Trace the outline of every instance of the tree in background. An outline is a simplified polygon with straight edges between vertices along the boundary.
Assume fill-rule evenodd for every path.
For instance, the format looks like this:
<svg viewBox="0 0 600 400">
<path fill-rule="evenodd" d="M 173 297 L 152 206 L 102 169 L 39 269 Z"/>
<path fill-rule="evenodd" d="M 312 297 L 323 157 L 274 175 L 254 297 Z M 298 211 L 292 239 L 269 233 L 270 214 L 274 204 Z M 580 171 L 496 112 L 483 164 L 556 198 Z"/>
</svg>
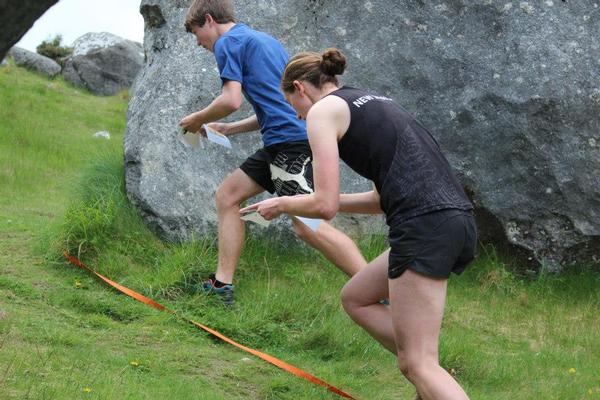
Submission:
<svg viewBox="0 0 600 400">
<path fill-rule="evenodd" d="M 36 48 L 37 53 L 45 56 L 50 58 L 54 60 L 62 66 L 64 62 L 63 60 L 73 52 L 73 48 L 71 47 L 61 45 L 62 39 L 62 35 L 58 34 L 52 40 L 48 41 L 44 40 Z"/>
</svg>

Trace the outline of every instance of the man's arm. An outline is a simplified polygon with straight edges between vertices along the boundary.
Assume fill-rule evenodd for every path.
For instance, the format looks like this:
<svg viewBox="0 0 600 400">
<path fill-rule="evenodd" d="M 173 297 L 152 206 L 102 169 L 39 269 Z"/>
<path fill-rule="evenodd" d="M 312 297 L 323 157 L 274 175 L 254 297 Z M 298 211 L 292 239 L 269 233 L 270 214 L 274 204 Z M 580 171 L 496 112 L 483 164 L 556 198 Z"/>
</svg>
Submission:
<svg viewBox="0 0 600 400">
<path fill-rule="evenodd" d="M 218 120 L 227 116 L 239 109 L 242 103 L 242 91 L 240 82 L 230 80 L 225 82 L 222 89 L 222 93 L 214 99 L 212 103 L 205 108 L 197 112 L 191 114 L 185 117 L 180 121 L 179 125 L 184 129 L 191 132 L 199 132 L 204 124 Z"/>
<path fill-rule="evenodd" d="M 211 128 L 227 136 L 232 135 L 259 130 L 261 128 L 258 122 L 256 115 L 253 115 L 249 117 L 242 120 L 237 121 L 228 123 L 214 123 L 208 124 Z"/>
</svg>

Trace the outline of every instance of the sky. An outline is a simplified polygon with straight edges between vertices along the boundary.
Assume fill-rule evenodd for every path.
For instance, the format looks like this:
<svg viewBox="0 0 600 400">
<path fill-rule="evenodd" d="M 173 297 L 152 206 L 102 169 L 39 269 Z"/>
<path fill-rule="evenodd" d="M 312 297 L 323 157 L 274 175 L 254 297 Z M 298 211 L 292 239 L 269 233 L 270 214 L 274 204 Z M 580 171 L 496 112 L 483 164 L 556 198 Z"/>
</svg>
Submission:
<svg viewBox="0 0 600 400">
<path fill-rule="evenodd" d="M 144 21 L 139 12 L 140 0 L 61 0 L 45 12 L 35 23 L 16 46 L 35 52 L 36 48 L 42 41 L 52 39 L 58 34 L 62 35 L 62 44 L 69 46 L 79 37 L 89 32 L 107 32 L 139 42 L 143 42 Z"/>
</svg>

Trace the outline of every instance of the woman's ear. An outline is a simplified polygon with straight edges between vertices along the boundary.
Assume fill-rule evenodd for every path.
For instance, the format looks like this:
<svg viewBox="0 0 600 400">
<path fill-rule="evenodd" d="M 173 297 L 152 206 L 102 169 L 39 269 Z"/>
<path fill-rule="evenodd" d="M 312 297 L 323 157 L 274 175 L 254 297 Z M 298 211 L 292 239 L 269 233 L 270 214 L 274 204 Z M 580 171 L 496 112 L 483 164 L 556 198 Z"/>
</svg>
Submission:
<svg viewBox="0 0 600 400">
<path fill-rule="evenodd" d="M 303 95 L 304 95 L 305 90 L 303 84 L 299 81 L 298 80 L 294 80 L 293 83 L 293 87 L 294 85 L 295 90 Z"/>
</svg>

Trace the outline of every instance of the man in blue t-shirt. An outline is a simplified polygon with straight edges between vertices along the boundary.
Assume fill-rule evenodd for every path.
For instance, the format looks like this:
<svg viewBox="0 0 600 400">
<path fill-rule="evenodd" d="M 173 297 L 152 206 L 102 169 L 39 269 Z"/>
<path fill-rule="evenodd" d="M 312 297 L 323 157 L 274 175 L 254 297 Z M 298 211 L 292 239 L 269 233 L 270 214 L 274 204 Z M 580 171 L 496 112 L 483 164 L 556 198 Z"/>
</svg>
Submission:
<svg viewBox="0 0 600 400">
<path fill-rule="evenodd" d="M 279 87 L 282 74 L 288 60 L 288 54 L 277 40 L 268 35 L 236 22 L 230 0 L 194 0 L 188 11 L 185 24 L 186 30 L 194 34 L 198 44 L 215 55 L 222 82 L 222 93 L 205 108 L 187 116 L 180 121 L 180 126 L 188 131 L 205 134 L 202 127 L 205 123 L 226 136 L 260 129 L 264 146 L 252 155 L 223 181 L 215 193 L 218 216 L 218 247 L 219 251 L 217 271 L 203 282 L 199 289 L 207 292 L 221 294 L 226 304 L 233 301 L 233 276 L 240 257 L 244 239 L 244 223 L 240 218 L 239 205 L 246 200 L 265 191 L 281 196 L 312 193 L 312 154 L 308 143 L 305 124 L 286 101 Z M 296 218 L 293 218 L 294 229 L 300 238 L 323 253 L 329 260 L 351 277 L 366 263 L 354 242 L 344 234 L 326 223 L 322 223 L 315 232 Z M 241 106 L 243 95 L 250 102 L 255 112 L 251 117 L 233 123 L 210 123 L 228 116 Z"/>
</svg>

